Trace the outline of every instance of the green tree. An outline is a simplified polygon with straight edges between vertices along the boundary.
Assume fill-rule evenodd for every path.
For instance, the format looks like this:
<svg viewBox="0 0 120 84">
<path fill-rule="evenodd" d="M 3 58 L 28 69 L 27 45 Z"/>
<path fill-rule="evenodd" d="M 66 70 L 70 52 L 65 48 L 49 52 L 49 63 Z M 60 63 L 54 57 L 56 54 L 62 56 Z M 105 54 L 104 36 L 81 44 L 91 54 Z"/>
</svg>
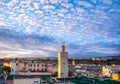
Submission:
<svg viewBox="0 0 120 84">
<path fill-rule="evenodd" d="M 72 77 L 73 75 L 73 71 L 69 71 L 68 74 L 68 76 Z"/>
<path fill-rule="evenodd" d="M 54 74 L 53 72 L 51 76 L 53 77 L 57 77 L 58 76 L 58 72 L 54 72 Z"/>
<path fill-rule="evenodd" d="M 9 66 L 3 66 L 1 71 L 4 73 L 9 74 L 11 69 L 10 68 Z"/>
</svg>

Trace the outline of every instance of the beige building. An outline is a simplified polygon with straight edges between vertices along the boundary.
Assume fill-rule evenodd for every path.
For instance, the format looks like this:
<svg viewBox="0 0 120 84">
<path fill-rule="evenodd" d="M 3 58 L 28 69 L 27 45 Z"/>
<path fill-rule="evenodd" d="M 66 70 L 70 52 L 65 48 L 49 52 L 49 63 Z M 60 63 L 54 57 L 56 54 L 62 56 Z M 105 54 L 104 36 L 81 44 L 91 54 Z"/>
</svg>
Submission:
<svg viewBox="0 0 120 84">
<path fill-rule="evenodd" d="M 34 61 L 33 63 L 33 61 L 29 62 L 22 62 L 12 61 L 10 64 L 11 70 L 11 74 L 21 74 L 23 72 L 28 72 L 26 71 L 35 72 L 47 72 L 48 71 L 48 67 L 46 63 L 42 63 Z"/>
<path fill-rule="evenodd" d="M 58 78 L 68 77 L 68 52 L 65 52 L 65 46 L 63 46 L 65 45 L 61 46 L 61 48 L 58 54 Z"/>
</svg>

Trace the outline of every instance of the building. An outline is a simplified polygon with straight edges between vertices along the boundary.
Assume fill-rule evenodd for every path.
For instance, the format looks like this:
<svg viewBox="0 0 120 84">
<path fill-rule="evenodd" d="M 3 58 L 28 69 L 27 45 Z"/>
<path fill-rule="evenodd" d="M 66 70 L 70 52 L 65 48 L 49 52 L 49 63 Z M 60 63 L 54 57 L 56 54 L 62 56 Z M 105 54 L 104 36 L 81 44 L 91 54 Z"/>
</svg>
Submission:
<svg viewBox="0 0 120 84">
<path fill-rule="evenodd" d="M 10 62 L 4 62 L 3 65 L 4 66 L 10 67 Z"/>
<path fill-rule="evenodd" d="M 68 52 L 65 52 L 65 47 L 66 46 L 62 45 L 58 54 L 58 78 L 68 77 Z"/>
<path fill-rule="evenodd" d="M 32 73 L 33 72 L 48 72 L 48 67 L 46 63 L 42 63 L 37 61 L 26 61 L 22 62 L 16 61 L 12 61 L 10 64 L 11 70 L 11 74 L 21 74 L 25 73 L 29 71 Z"/>
<path fill-rule="evenodd" d="M 114 80 L 120 81 L 120 65 L 113 65 L 115 66 L 111 66 L 112 74 L 111 75 L 111 79 Z"/>
<path fill-rule="evenodd" d="M 109 66 L 103 66 L 102 69 L 102 74 L 103 76 L 107 76 L 110 77 L 112 72 L 111 67 Z"/>
<path fill-rule="evenodd" d="M 120 72 L 120 65 L 112 65 L 111 68 L 112 72 Z"/>
<path fill-rule="evenodd" d="M 116 73 L 112 73 L 111 78 L 113 80 L 115 80 L 120 81 L 120 72 Z"/>
<path fill-rule="evenodd" d="M 50 75 L 28 75 L 30 76 L 24 75 L 10 75 L 7 77 L 6 84 L 48 84 L 52 82 L 50 79 Z"/>
</svg>

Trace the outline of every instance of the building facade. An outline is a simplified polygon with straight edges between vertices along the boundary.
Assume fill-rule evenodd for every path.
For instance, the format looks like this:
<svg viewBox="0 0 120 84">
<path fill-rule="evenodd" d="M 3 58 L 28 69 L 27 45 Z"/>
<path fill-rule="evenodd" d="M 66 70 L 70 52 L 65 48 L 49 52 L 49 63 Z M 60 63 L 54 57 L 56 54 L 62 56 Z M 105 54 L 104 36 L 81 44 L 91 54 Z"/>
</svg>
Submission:
<svg viewBox="0 0 120 84">
<path fill-rule="evenodd" d="M 68 52 L 65 52 L 65 46 L 63 46 L 65 45 L 61 46 L 61 48 L 58 54 L 58 78 L 68 77 Z"/>
<path fill-rule="evenodd" d="M 120 74 L 116 73 L 112 73 L 111 75 L 111 79 L 114 80 L 120 80 Z"/>
<path fill-rule="evenodd" d="M 42 63 L 34 61 L 25 62 L 13 61 L 12 61 L 10 65 L 11 65 L 11 74 L 20 74 L 22 72 L 29 72 L 27 71 L 34 72 L 47 72 L 48 71 L 48 67 L 46 63 Z"/>
<path fill-rule="evenodd" d="M 102 74 L 103 76 L 107 76 L 110 77 L 112 72 L 111 69 L 111 67 L 109 66 L 103 66 L 102 69 Z"/>
</svg>

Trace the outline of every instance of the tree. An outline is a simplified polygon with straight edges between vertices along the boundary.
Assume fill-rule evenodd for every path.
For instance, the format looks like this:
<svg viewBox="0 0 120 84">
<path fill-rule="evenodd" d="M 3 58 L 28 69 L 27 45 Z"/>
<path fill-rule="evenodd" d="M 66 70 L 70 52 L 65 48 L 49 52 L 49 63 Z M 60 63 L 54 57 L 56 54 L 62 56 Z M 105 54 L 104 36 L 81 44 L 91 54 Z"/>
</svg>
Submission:
<svg viewBox="0 0 120 84">
<path fill-rule="evenodd" d="M 69 71 L 68 73 L 69 74 L 67 75 L 72 77 L 73 75 L 73 71 Z"/>
<path fill-rule="evenodd" d="M 51 76 L 53 77 L 57 77 L 58 76 L 58 72 L 54 72 L 54 74 L 53 72 Z"/>
<path fill-rule="evenodd" d="M 8 66 L 3 66 L 1 71 L 4 73 L 9 74 L 11 70 L 12 69 Z"/>
</svg>

